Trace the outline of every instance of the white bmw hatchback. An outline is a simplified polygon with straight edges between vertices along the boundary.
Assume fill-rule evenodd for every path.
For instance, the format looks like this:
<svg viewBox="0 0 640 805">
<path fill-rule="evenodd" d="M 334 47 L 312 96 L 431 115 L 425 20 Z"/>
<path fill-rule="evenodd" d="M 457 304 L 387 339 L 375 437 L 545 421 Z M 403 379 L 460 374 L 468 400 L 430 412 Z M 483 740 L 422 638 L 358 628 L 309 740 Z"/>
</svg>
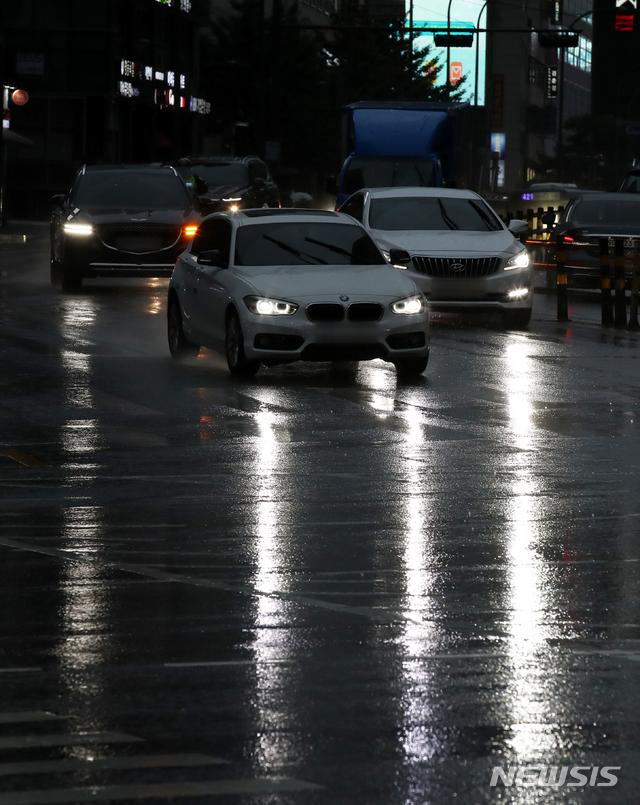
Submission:
<svg viewBox="0 0 640 805">
<path fill-rule="evenodd" d="M 506 325 L 515 328 L 525 328 L 530 321 L 533 297 L 532 269 L 526 247 L 515 237 L 527 231 L 529 225 L 525 221 L 512 220 L 508 228 L 479 195 L 472 191 L 442 188 L 407 188 L 361 189 L 341 205 L 340 210 L 364 224 L 387 258 L 408 274 L 426 295 L 432 309 L 493 308 L 499 310 Z"/>
<path fill-rule="evenodd" d="M 429 314 L 426 299 L 410 277 L 389 265 L 365 229 L 346 215 L 331 211 L 259 209 L 214 214 L 202 220 L 189 248 L 179 256 L 171 278 L 168 296 L 168 339 L 171 354 L 176 358 L 198 351 L 201 345 L 225 354 L 231 374 L 252 377 L 261 367 L 296 361 L 356 361 L 380 358 L 394 363 L 400 372 L 419 375 L 426 369 L 429 353 Z"/>
</svg>

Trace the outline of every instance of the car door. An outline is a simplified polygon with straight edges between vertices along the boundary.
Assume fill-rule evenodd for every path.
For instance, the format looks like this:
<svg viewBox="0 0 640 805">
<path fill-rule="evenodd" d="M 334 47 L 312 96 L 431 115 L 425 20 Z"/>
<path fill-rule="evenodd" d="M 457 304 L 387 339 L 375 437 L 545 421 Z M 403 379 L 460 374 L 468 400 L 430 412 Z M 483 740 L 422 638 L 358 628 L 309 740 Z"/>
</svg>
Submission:
<svg viewBox="0 0 640 805">
<path fill-rule="evenodd" d="M 198 262 L 195 254 L 196 280 L 194 299 L 194 325 L 202 335 L 202 344 L 216 346 L 224 340 L 225 332 L 225 314 L 229 296 L 228 282 L 230 274 L 228 269 L 217 266 L 202 265 Z M 229 263 L 232 231 L 232 224 L 227 218 L 214 218 L 204 222 L 201 226 L 203 230 L 201 241 L 196 245 L 199 254 L 205 251 L 216 250 L 220 252 L 221 260 L 225 265 Z"/>
</svg>

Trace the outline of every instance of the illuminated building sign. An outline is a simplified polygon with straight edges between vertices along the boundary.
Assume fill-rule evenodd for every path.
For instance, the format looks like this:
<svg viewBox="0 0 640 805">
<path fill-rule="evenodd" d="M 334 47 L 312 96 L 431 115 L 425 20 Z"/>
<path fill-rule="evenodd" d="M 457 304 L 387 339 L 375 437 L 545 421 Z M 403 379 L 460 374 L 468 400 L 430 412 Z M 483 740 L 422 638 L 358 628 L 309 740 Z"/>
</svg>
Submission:
<svg viewBox="0 0 640 805">
<path fill-rule="evenodd" d="M 558 92 L 558 68 L 555 66 L 548 66 L 546 69 L 546 99 L 556 99 Z"/>
<path fill-rule="evenodd" d="M 637 11 L 638 4 L 638 0 L 616 0 L 616 11 L 625 12 L 623 13 L 616 13 L 615 20 L 615 30 L 620 31 L 633 31 L 634 27 L 634 12 Z"/>
<path fill-rule="evenodd" d="M 203 99 L 196 98 L 192 96 L 190 99 L 190 105 L 189 107 L 191 111 L 200 113 L 201 114 L 209 114 L 211 110 L 211 104 Z"/>
<path fill-rule="evenodd" d="M 474 47 L 437 47 L 434 43 L 434 34 L 432 32 L 424 34 L 414 33 L 414 43 L 416 48 L 431 47 L 429 58 L 437 57 L 439 65 L 443 68 L 435 79 L 435 85 L 443 85 L 447 83 L 446 67 L 447 63 L 447 50 L 449 53 L 450 84 L 456 86 L 464 75 L 461 100 L 473 102 L 477 84 L 477 105 L 485 105 L 486 41 L 486 33 L 474 34 Z M 439 28 L 446 32 L 447 24 L 447 11 L 450 6 L 450 27 L 461 32 L 471 32 L 477 27 L 487 27 L 481 23 L 486 21 L 485 11 L 478 25 L 478 17 L 483 4 L 477 0 L 456 0 L 452 2 L 445 0 L 406 0 L 406 19 L 409 19 L 412 5 L 414 23 L 414 28 Z M 478 71 L 476 76 L 476 54 L 477 56 Z"/>
</svg>

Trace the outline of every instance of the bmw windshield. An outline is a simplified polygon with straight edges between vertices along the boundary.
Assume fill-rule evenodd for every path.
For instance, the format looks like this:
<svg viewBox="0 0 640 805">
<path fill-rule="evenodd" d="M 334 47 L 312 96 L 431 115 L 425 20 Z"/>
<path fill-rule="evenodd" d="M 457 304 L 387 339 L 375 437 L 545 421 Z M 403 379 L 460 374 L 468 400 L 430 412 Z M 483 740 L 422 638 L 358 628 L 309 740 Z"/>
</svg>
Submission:
<svg viewBox="0 0 640 805">
<path fill-rule="evenodd" d="M 358 226 L 331 223 L 296 222 L 260 224 L 239 227 L 236 237 L 235 264 L 239 266 L 320 265 L 385 265 L 386 261 L 370 237 Z"/>
</svg>

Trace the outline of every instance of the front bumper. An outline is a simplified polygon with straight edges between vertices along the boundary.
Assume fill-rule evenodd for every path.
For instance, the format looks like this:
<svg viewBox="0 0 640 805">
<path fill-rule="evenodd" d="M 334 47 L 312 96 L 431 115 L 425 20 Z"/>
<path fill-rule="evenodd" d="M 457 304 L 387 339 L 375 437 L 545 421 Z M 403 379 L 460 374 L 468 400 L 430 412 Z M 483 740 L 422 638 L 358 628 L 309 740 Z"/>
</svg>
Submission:
<svg viewBox="0 0 640 805">
<path fill-rule="evenodd" d="M 265 362 L 332 361 L 367 360 L 378 358 L 392 362 L 409 358 L 423 358 L 429 356 L 429 312 L 408 316 L 399 316 L 387 310 L 379 322 L 313 322 L 308 320 L 303 309 L 299 309 L 286 323 L 280 319 L 273 321 L 274 317 L 260 316 L 248 313 L 243 319 L 244 351 L 247 359 L 257 359 Z"/>
<path fill-rule="evenodd" d="M 428 299 L 430 307 L 434 309 L 471 308 L 524 309 L 531 308 L 533 301 L 533 269 L 529 267 L 522 269 L 500 270 L 488 276 L 476 278 L 437 278 L 407 269 L 407 273 Z M 527 289 L 526 295 L 513 297 L 508 294 L 512 292 Z"/>
<path fill-rule="evenodd" d="M 190 243 L 190 238 L 181 238 L 173 247 L 154 252 L 139 254 L 121 251 L 106 247 L 96 236 L 81 242 L 67 237 L 64 242 L 63 261 L 77 275 L 85 278 L 100 277 L 170 277 L 178 257 Z"/>
</svg>

